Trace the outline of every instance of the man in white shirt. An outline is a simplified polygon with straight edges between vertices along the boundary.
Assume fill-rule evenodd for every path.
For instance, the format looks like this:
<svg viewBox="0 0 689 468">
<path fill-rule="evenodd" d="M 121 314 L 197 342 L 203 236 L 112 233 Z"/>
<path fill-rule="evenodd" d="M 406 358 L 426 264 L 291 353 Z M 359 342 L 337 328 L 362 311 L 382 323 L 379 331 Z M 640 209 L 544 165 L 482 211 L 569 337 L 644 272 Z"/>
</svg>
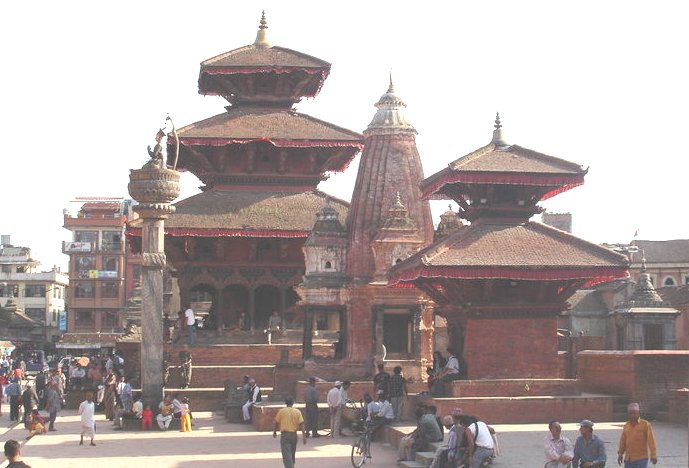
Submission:
<svg viewBox="0 0 689 468">
<path fill-rule="evenodd" d="M 94 437 L 95 439 L 95 405 L 93 401 L 93 397 L 91 392 L 87 392 L 85 396 L 87 398 L 79 405 L 78 413 L 81 418 L 81 432 L 80 445 L 83 445 L 83 441 L 84 435 L 90 435 L 90 445 L 95 447 Z"/>
<path fill-rule="evenodd" d="M 466 428 L 465 433 L 467 437 L 467 446 L 470 463 L 470 468 L 479 468 L 482 462 L 486 459 L 495 455 L 495 446 L 492 435 L 494 431 L 491 427 L 471 416 L 463 415 L 460 418 L 460 424 Z"/>
<path fill-rule="evenodd" d="M 333 388 L 331 388 L 327 394 L 326 399 L 329 408 L 330 420 L 330 437 L 334 437 L 337 435 L 336 428 L 339 432 L 339 427 L 335 427 L 338 426 L 336 416 L 339 405 L 340 399 L 340 389 L 343 383 L 337 380 L 334 384 Z"/>
<path fill-rule="evenodd" d="M 189 303 L 186 304 L 186 309 L 184 313 L 186 326 L 188 333 L 188 343 L 191 347 L 195 344 L 196 334 L 195 326 L 196 320 L 194 312 L 191 307 Z"/>
<path fill-rule="evenodd" d="M 574 450 L 572 442 L 567 438 L 561 436 L 561 426 L 558 420 L 554 420 L 549 423 L 549 431 L 551 432 L 544 437 L 544 445 L 546 461 L 546 468 L 566 468 L 571 467 L 571 461 L 574 455 Z"/>
<path fill-rule="evenodd" d="M 380 428 L 384 425 L 390 424 L 394 418 L 394 412 L 391 403 L 386 399 L 384 391 L 382 389 L 377 391 L 377 400 L 370 402 L 367 406 L 367 421 L 373 425 L 371 436 L 371 439 L 374 440 L 376 434 Z"/>
</svg>

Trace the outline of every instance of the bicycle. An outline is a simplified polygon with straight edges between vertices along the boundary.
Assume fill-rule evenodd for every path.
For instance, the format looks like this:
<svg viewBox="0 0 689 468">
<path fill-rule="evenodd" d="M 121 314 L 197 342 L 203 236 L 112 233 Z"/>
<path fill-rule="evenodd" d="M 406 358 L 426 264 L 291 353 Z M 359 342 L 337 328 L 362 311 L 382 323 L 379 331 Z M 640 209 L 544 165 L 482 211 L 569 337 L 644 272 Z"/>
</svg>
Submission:
<svg viewBox="0 0 689 468">
<path fill-rule="evenodd" d="M 372 429 L 373 425 L 369 422 L 363 421 L 363 429 L 359 434 L 359 439 L 352 444 L 351 459 L 353 467 L 358 468 L 362 467 L 366 462 L 368 460 L 372 458 L 370 451 Z"/>
</svg>

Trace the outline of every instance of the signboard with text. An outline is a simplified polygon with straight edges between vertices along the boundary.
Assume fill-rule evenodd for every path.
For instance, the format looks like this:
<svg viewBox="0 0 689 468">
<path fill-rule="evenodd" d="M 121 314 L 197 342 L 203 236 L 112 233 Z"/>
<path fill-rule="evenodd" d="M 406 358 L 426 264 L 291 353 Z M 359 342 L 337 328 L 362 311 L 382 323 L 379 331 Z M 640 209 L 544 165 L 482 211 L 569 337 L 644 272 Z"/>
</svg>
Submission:
<svg viewBox="0 0 689 468">
<path fill-rule="evenodd" d="M 90 242 L 64 242 L 64 252 L 91 252 L 92 247 Z"/>
</svg>

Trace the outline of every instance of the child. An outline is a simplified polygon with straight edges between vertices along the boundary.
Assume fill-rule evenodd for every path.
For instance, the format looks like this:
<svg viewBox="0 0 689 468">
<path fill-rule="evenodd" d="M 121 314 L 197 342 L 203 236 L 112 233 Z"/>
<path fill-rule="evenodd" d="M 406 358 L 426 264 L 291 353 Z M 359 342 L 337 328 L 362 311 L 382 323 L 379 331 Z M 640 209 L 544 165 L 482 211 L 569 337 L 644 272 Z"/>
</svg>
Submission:
<svg viewBox="0 0 689 468">
<path fill-rule="evenodd" d="M 152 429 L 152 425 L 153 413 L 151 409 L 150 405 L 146 405 L 142 413 L 141 422 L 141 429 L 144 430 L 150 430 Z"/>
<path fill-rule="evenodd" d="M 28 426 L 29 430 L 29 434 L 26 438 L 27 440 L 31 439 L 34 435 L 43 434 L 47 433 L 45 426 L 45 422 L 37 409 L 33 409 L 29 417 L 30 419 Z"/>
<path fill-rule="evenodd" d="M 189 405 L 189 401 L 187 397 L 183 397 L 181 404 L 182 412 L 181 410 L 180 432 L 191 432 L 191 418 Z"/>
</svg>

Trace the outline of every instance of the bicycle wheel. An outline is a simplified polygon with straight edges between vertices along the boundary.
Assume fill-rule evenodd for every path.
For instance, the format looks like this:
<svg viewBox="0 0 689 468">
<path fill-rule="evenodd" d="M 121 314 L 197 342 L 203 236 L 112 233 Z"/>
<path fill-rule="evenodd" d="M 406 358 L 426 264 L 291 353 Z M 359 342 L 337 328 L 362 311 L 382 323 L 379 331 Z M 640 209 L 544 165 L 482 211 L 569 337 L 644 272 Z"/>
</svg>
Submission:
<svg viewBox="0 0 689 468">
<path fill-rule="evenodd" d="M 362 466 L 366 463 L 368 448 L 368 444 L 366 439 L 363 437 L 356 442 L 352 445 L 351 460 L 353 467 L 358 468 Z"/>
</svg>

